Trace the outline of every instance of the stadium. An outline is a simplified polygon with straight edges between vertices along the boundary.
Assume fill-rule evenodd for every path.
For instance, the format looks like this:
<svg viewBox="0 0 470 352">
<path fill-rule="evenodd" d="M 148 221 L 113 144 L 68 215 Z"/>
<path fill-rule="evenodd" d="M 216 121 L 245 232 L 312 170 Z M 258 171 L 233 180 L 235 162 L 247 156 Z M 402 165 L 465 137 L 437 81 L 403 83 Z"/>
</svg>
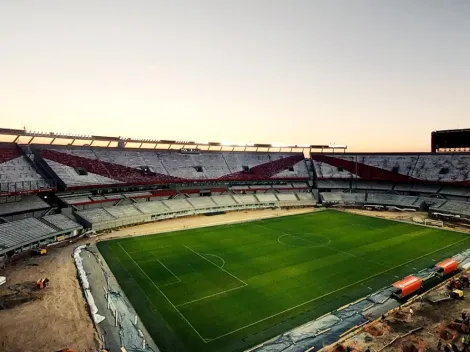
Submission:
<svg viewBox="0 0 470 352">
<path fill-rule="evenodd" d="M 0 128 L 0 195 L 0 295 L 0 318 L 11 317 L 30 331 L 29 337 L 14 334 L 15 326 L 5 326 L 6 344 L 12 350 L 17 336 L 26 345 L 46 334 L 48 340 L 41 348 L 53 349 L 90 350 L 89 345 L 110 351 L 316 351 L 334 345 L 338 340 L 395 310 L 470 267 L 469 237 L 470 205 L 470 130 L 433 131 L 430 153 L 349 153 L 344 145 L 287 145 L 155 140 L 48 133 Z M 69 327 L 67 336 L 55 337 L 49 318 Z"/>
</svg>

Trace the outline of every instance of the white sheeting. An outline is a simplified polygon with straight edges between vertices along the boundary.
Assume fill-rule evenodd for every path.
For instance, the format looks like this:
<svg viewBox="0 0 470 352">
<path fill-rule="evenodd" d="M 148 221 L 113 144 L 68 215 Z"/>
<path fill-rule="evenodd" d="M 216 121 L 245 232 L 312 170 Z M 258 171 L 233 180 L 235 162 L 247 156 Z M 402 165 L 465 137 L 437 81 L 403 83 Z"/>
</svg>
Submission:
<svg viewBox="0 0 470 352">
<path fill-rule="evenodd" d="M 6 283 L 6 277 L 2 276 L 0 276 L 0 286 Z"/>
<path fill-rule="evenodd" d="M 82 245 L 77 247 L 74 251 L 74 260 L 78 271 L 81 284 L 85 294 L 86 299 L 95 322 L 97 324 L 105 320 L 105 317 L 98 314 L 98 309 L 95 303 L 92 295 L 90 289 L 90 285 L 85 271 L 83 267 L 83 262 L 80 254 L 83 249 L 86 248 L 86 245 Z"/>
</svg>

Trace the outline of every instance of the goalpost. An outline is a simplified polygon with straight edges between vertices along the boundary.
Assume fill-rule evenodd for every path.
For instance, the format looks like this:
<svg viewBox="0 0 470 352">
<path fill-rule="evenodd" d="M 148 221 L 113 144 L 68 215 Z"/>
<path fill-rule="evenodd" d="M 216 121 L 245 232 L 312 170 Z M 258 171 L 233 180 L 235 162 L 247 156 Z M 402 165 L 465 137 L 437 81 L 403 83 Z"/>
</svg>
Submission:
<svg viewBox="0 0 470 352">
<path fill-rule="evenodd" d="M 439 220 L 431 219 L 425 219 L 424 222 L 424 224 L 430 226 L 443 227 L 444 225 L 443 221 Z"/>
</svg>

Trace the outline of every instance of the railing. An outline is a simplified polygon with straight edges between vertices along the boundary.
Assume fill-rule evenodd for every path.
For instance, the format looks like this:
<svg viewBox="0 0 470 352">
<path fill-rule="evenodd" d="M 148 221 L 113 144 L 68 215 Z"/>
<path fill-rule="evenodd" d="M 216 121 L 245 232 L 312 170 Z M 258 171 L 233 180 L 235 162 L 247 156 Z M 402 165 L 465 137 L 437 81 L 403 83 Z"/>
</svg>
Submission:
<svg viewBox="0 0 470 352">
<path fill-rule="evenodd" d="M 21 195 L 34 194 L 42 192 L 55 191 L 56 189 L 56 181 L 53 179 L 37 179 L 39 180 L 11 182 L 0 183 L 0 196 L 8 196 Z"/>
</svg>

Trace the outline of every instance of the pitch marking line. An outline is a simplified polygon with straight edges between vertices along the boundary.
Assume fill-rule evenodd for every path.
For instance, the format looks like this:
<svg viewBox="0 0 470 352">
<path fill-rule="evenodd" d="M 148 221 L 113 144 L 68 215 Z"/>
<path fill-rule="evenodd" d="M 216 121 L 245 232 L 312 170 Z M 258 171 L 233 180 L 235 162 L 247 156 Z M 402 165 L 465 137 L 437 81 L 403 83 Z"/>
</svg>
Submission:
<svg viewBox="0 0 470 352">
<path fill-rule="evenodd" d="M 331 239 L 325 236 L 321 235 L 314 235 L 317 236 L 322 237 L 328 240 L 328 242 L 324 244 L 319 244 L 319 245 L 314 242 L 311 241 L 291 234 L 285 233 L 284 234 L 279 236 L 277 239 L 279 243 L 289 247 L 296 248 L 315 248 L 326 247 L 331 243 Z M 313 245 L 307 246 L 300 246 L 290 245 L 285 243 L 281 241 L 281 238 L 285 237 L 288 236 L 296 238 L 312 244 Z"/>
<path fill-rule="evenodd" d="M 225 262 L 224 259 L 219 256 L 213 254 L 207 253 L 203 254 L 206 256 L 212 256 L 217 258 L 221 260 L 222 262 L 222 266 L 218 267 L 220 268 L 223 268 L 225 266 Z M 214 264 L 215 266 L 215 263 Z"/>
<path fill-rule="evenodd" d="M 152 284 L 179 314 L 183 319 L 196 333 L 201 339 L 204 343 L 208 343 L 208 339 L 203 338 L 200 334 L 194 327 L 178 309 L 164 293 L 150 278 L 145 272 L 131 256 L 121 245 L 119 242 L 118 244 L 120 247 L 140 270 L 145 276 Z"/>
<path fill-rule="evenodd" d="M 469 239 L 467 238 L 436 250 L 413 259 L 409 261 L 396 266 L 365 278 L 357 281 L 351 284 L 347 285 L 335 290 L 302 303 L 262 319 L 234 330 L 227 333 L 211 339 L 207 339 L 208 343 L 230 335 L 234 333 L 257 324 L 264 321 L 300 307 L 306 304 L 313 302 L 330 295 L 353 286 L 359 284 L 376 277 L 384 274 L 390 271 L 425 257 L 443 250 L 447 248 L 463 242 Z"/>
<path fill-rule="evenodd" d="M 369 263 L 384 267 L 384 268 L 388 268 L 390 267 L 379 262 L 371 261 L 356 255 L 349 252 L 340 250 L 330 246 L 326 246 L 326 247 L 335 251 L 338 252 L 354 257 L 363 261 L 369 262 Z"/>
<path fill-rule="evenodd" d="M 246 286 L 248 285 L 248 284 L 234 275 L 227 271 L 221 267 L 218 266 L 211 261 L 209 260 L 199 253 L 190 248 L 185 245 L 181 245 L 184 247 L 197 255 L 206 261 L 210 263 L 221 270 L 237 280 Z"/>
<path fill-rule="evenodd" d="M 234 288 L 230 289 L 217 293 L 206 296 L 201 298 L 186 302 L 180 304 L 175 307 L 180 307 L 203 300 L 220 295 L 224 294 L 228 292 L 240 289 L 245 287 L 248 285 L 242 285 Z"/>
<path fill-rule="evenodd" d="M 181 281 L 181 279 L 177 276 L 166 266 L 159 260 L 157 260 L 161 265 L 177 279 L 177 281 L 175 281 L 162 285 L 158 286 L 161 287 L 163 287 L 178 283 L 182 282 Z"/>
</svg>

